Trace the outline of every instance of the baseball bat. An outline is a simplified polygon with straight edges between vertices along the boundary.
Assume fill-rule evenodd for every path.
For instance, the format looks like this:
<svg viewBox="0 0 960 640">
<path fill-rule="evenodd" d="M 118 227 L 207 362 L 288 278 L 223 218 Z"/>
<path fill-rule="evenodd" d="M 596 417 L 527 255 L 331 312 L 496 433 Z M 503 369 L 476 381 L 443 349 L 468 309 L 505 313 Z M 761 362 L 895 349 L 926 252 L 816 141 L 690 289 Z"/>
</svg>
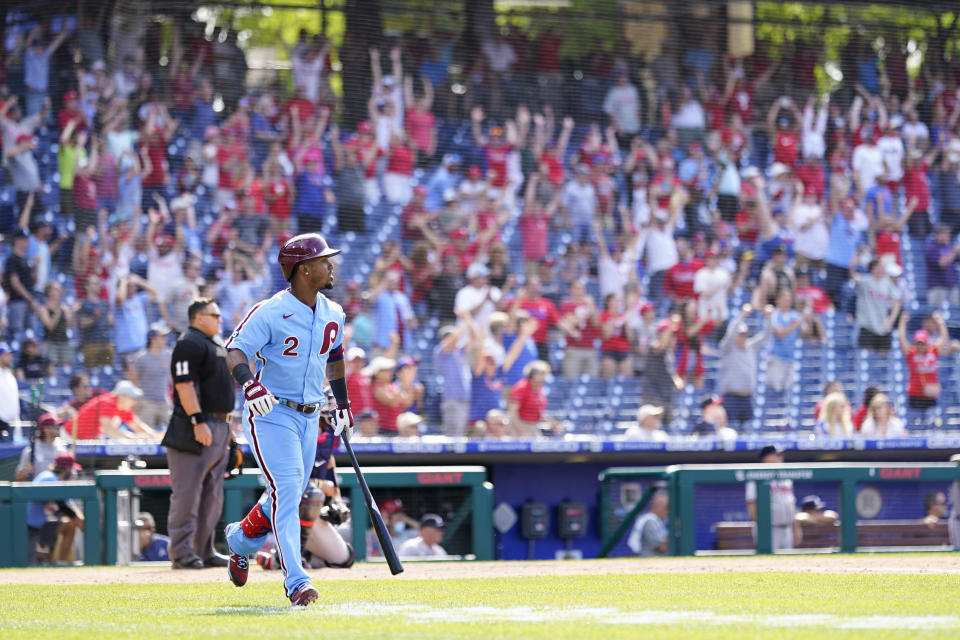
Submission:
<svg viewBox="0 0 960 640">
<path fill-rule="evenodd" d="M 373 524 L 374 530 L 392 575 L 396 575 L 404 571 L 403 567 L 398 557 L 390 536 L 378 507 L 375 502 L 360 467 L 345 430 L 342 434 L 342 440 L 355 471 L 358 482 L 363 493 L 369 515 Z"/>
</svg>

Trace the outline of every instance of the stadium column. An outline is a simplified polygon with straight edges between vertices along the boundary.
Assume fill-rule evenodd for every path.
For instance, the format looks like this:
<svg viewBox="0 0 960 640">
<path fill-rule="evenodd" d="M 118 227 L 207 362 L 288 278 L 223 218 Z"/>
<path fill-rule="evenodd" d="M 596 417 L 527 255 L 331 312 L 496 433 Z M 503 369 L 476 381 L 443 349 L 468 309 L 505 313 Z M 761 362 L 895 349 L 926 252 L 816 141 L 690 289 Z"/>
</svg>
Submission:
<svg viewBox="0 0 960 640">
<path fill-rule="evenodd" d="M 851 553 L 856 551 L 857 543 L 857 524 L 856 501 L 856 480 L 852 477 L 841 479 L 840 501 L 841 551 L 845 553 Z"/>
<path fill-rule="evenodd" d="M 770 484 L 768 480 L 757 481 L 756 510 L 757 517 L 756 524 L 756 549 L 758 554 L 769 554 L 773 552 L 771 517 L 770 490 Z"/>
</svg>

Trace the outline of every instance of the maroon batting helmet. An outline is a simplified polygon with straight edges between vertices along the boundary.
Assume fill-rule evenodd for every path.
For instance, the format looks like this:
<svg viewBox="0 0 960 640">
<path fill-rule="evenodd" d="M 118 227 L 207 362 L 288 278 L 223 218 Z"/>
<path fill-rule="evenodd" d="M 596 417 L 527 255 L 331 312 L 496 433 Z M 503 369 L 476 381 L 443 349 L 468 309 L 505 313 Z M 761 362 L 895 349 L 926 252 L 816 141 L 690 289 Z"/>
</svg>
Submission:
<svg viewBox="0 0 960 640">
<path fill-rule="evenodd" d="M 285 279 L 290 282 L 297 263 L 319 257 L 329 257 L 339 254 L 340 250 L 330 248 L 326 240 L 319 233 L 307 233 L 295 236 L 289 240 L 281 247 L 278 257 L 278 261 Z"/>
</svg>

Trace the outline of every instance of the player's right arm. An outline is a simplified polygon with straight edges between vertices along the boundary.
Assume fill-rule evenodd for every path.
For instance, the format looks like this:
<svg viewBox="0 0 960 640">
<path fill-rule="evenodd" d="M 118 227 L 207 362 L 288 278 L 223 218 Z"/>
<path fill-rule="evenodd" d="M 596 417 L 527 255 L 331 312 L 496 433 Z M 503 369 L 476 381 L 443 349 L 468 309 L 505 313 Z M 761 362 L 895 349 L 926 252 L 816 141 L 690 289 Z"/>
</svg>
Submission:
<svg viewBox="0 0 960 640">
<path fill-rule="evenodd" d="M 239 349 L 234 348 L 228 350 L 226 360 L 228 368 L 242 389 L 245 401 L 255 415 L 263 416 L 271 411 L 276 400 L 258 380 L 256 380 L 249 366 L 249 359 L 244 352 Z"/>
<path fill-rule="evenodd" d="M 253 307 L 238 325 L 226 343 L 227 352 L 226 363 L 234 378 L 241 387 L 246 404 L 255 415 L 263 416 L 271 411 L 277 400 L 255 377 L 249 366 L 250 358 L 248 354 L 256 354 L 270 342 L 271 332 L 265 308 L 269 301 L 264 301 Z"/>
</svg>

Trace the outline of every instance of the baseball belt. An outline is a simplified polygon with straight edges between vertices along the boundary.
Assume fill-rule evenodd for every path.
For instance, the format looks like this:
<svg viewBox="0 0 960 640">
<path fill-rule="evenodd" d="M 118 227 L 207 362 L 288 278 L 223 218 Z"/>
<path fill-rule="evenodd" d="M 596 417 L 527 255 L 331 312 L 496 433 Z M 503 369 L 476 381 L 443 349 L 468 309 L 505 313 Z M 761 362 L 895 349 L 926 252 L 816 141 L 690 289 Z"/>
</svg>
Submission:
<svg viewBox="0 0 960 640">
<path fill-rule="evenodd" d="M 296 411 L 305 415 L 313 415 L 319 411 L 321 404 L 319 403 L 302 404 L 292 400 L 278 397 L 274 398 L 280 403 Z"/>
</svg>

